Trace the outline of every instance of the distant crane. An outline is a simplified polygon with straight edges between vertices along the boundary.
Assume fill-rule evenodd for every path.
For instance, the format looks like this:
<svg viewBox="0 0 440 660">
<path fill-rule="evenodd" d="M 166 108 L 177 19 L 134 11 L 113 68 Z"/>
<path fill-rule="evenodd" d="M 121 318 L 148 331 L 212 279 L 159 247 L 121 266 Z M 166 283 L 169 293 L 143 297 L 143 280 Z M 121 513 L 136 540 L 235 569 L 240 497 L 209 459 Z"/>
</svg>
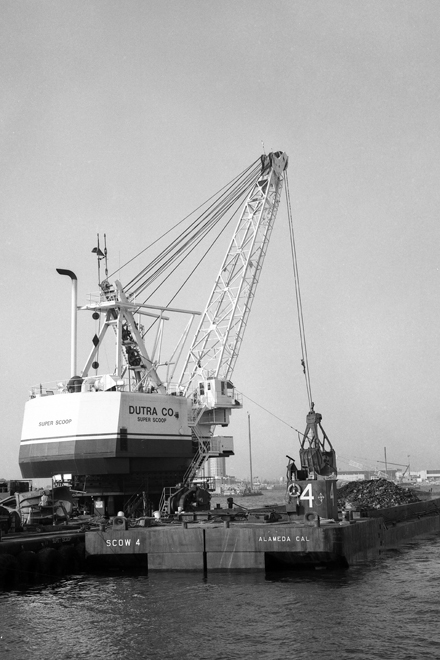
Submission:
<svg viewBox="0 0 440 660">
<path fill-rule="evenodd" d="M 399 479 L 402 482 L 407 472 L 409 472 L 410 464 L 401 464 L 388 462 L 385 464 L 390 465 L 392 465 L 401 467 L 405 467 L 405 469 Z M 385 463 L 385 461 L 376 461 L 379 463 Z"/>
</svg>

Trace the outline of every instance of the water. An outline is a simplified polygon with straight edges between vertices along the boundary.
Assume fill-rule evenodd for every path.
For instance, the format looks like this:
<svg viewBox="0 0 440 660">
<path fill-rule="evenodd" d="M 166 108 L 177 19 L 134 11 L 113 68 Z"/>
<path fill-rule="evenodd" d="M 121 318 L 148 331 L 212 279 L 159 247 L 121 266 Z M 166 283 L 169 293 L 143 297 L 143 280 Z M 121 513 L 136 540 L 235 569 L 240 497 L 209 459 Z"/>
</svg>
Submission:
<svg viewBox="0 0 440 660">
<path fill-rule="evenodd" d="M 440 633 L 438 625 L 440 606 L 440 536 L 436 536 L 412 542 L 368 565 L 337 571 L 314 571 L 266 576 L 262 574 L 210 574 L 206 577 L 198 573 L 77 575 L 53 584 L 18 592 L 0 593 L 0 659 L 5 660 L 49 660 L 57 658 L 64 660 L 164 659 L 219 660 L 262 658 L 277 660 L 282 658 L 343 660 L 368 659 L 430 660 L 440 658 Z"/>
<path fill-rule="evenodd" d="M 369 564 L 340 571 L 313 571 L 267 575 L 256 573 L 224 574 L 176 573 L 77 575 L 53 584 L 16 592 L 0 593 L 0 660 L 122 660 L 190 660 L 279 659 L 360 660 L 367 659 L 432 660 L 440 658 L 440 634 L 437 623 L 440 610 L 440 535 L 434 535 L 422 540 L 417 539 Z M 236 501 L 247 508 L 283 501 L 283 492 L 267 492 L 263 497 L 240 498 Z"/>
</svg>

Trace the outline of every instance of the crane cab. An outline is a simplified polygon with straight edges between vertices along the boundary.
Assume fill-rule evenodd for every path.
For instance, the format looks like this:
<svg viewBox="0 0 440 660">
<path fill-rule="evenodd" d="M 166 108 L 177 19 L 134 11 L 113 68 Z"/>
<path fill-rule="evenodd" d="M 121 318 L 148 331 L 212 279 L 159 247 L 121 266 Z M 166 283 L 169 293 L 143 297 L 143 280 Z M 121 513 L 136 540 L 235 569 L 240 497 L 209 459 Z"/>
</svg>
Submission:
<svg viewBox="0 0 440 660">
<path fill-rule="evenodd" d="M 228 380 L 213 378 L 209 378 L 198 383 L 198 397 L 201 403 L 208 408 L 241 408 L 242 405 L 238 398 L 238 396 L 232 383 Z"/>
</svg>

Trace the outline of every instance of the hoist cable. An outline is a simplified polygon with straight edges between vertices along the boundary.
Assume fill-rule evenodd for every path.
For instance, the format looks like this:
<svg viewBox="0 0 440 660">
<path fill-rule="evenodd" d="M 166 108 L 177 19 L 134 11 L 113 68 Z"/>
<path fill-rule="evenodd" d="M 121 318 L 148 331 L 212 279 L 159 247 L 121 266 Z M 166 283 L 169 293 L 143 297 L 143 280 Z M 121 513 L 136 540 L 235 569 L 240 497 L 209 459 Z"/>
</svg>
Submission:
<svg viewBox="0 0 440 660">
<path fill-rule="evenodd" d="M 309 402 L 310 410 L 312 407 L 312 396 L 310 376 L 307 349 L 304 321 L 302 303 L 300 287 L 298 265 L 291 207 L 290 196 L 287 173 L 286 172 L 285 183 L 285 191 L 288 217 L 293 269 L 294 273 L 296 302 L 302 355 L 302 364 L 305 377 L 307 394 Z"/>
<path fill-rule="evenodd" d="M 296 247 L 291 209 L 290 196 L 290 192 L 286 175 L 286 196 L 289 224 L 289 230 L 292 255 L 292 261 L 294 273 L 298 320 L 302 354 L 302 365 L 305 376 L 306 386 L 310 408 L 312 403 L 312 397 L 310 376 L 307 349 L 303 312 L 299 277 L 298 262 L 296 251 Z"/>
</svg>

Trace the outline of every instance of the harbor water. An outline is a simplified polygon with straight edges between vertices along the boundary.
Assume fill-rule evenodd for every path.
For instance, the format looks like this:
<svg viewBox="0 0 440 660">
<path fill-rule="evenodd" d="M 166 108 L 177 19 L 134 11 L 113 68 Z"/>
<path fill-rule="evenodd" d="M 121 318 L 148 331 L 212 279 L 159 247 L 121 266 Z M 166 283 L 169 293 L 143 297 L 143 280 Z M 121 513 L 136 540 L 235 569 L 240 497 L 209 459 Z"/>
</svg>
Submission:
<svg viewBox="0 0 440 660">
<path fill-rule="evenodd" d="M 5 660 L 52 660 L 106 659 L 220 660 L 262 658 L 277 660 L 285 657 L 336 660 L 368 659 L 431 660 L 440 658 L 440 634 L 437 623 L 440 606 L 440 536 L 432 535 L 421 539 L 415 539 L 373 562 L 343 570 L 269 574 L 255 573 L 151 573 L 147 575 L 114 572 L 106 574 L 83 574 L 71 576 L 60 581 L 23 590 L 0 593 L 0 659 Z"/>
</svg>

